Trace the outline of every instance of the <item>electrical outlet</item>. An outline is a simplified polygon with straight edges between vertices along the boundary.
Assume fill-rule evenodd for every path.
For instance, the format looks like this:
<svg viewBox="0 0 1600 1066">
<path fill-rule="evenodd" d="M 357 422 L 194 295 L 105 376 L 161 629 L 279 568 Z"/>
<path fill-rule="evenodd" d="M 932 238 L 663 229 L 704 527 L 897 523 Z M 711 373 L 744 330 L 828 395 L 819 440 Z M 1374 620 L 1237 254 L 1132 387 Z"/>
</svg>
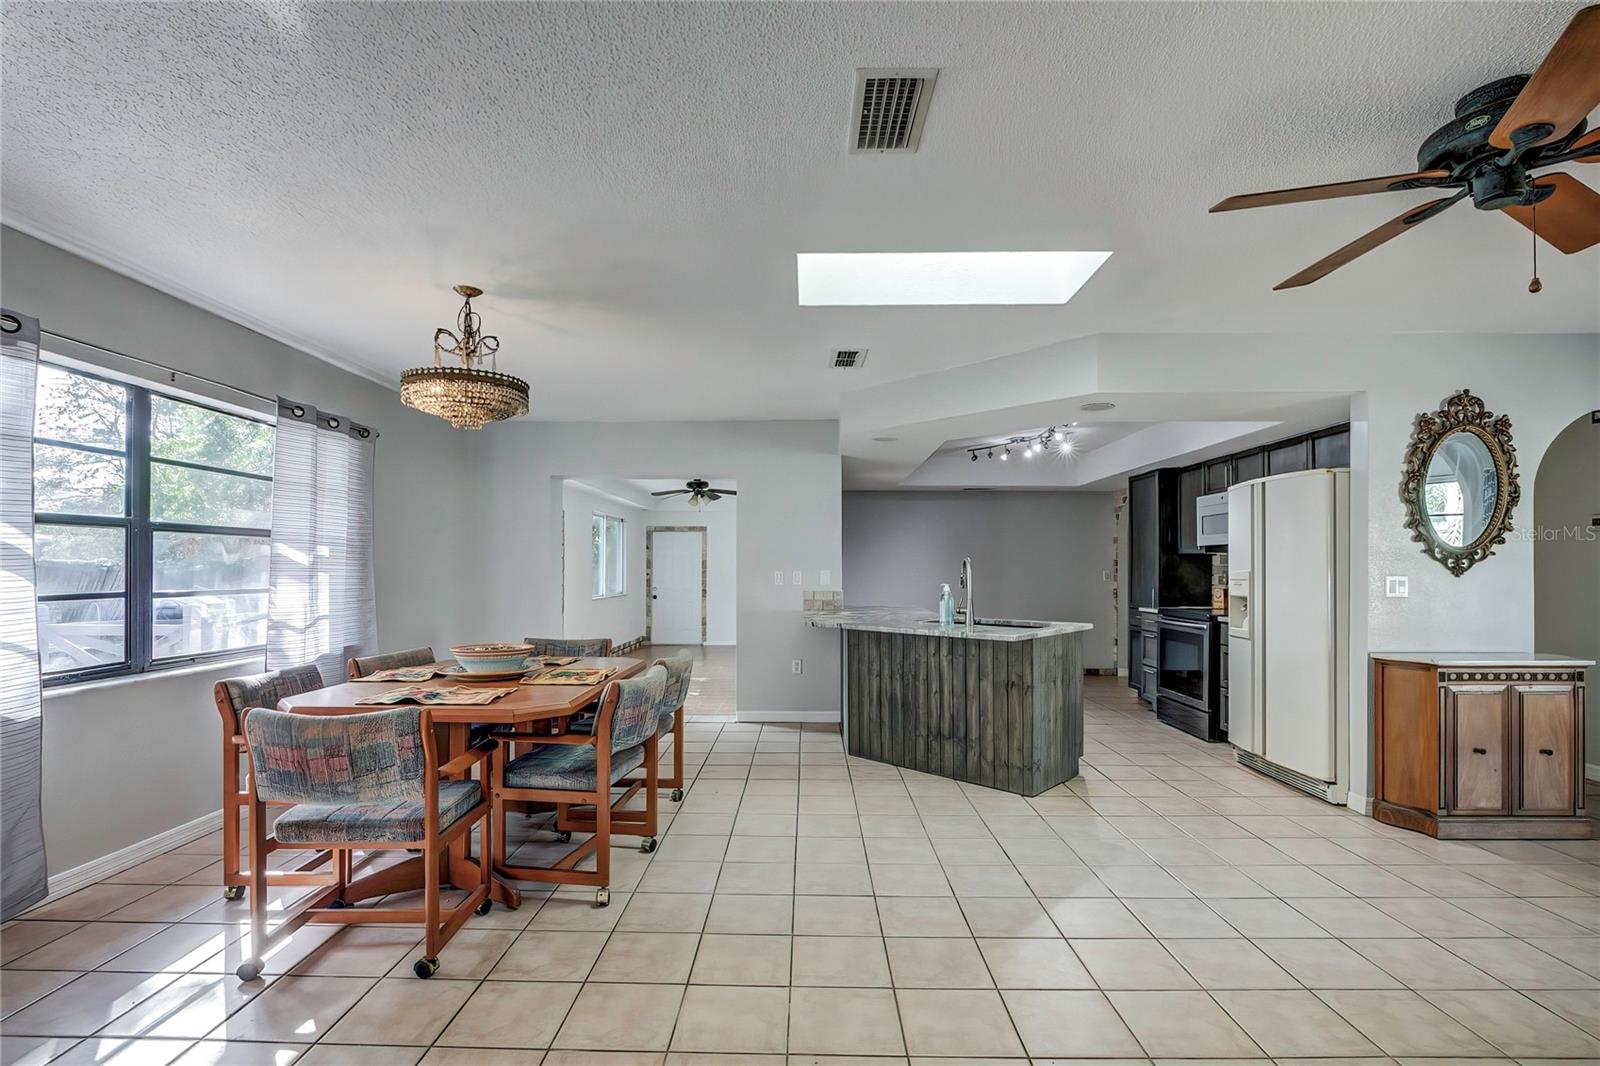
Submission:
<svg viewBox="0 0 1600 1066">
<path fill-rule="evenodd" d="M 1409 594 L 1409 579 L 1405 576 L 1391 576 L 1386 576 L 1386 597 L 1396 598 L 1407 598 Z"/>
<path fill-rule="evenodd" d="M 784 583 L 784 574 L 782 570 L 774 570 L 774 584 L 781 587 Z"/>
<path fill-rule="evenodd" d="M 797 569 L 792 572 L 792 584 L 798 587 L 803 584 L 803 572 Z"/>
<path fill-rule="evenodd" d="M 820 578 L 819 583 L 824 589 L 832 585 L 832 575 L 831 570 L 824 569 L 820 571 Z M 1597 519 L 1597 524 L 1600 524 L 1600 519 Z"/>
<path fill-rule="evenodd" d="M 791 665 L 791 669 L 792 673 L 798 675 L 803 672 L 803 660 L 799 659 L 793 659 Z"/>
</svg>

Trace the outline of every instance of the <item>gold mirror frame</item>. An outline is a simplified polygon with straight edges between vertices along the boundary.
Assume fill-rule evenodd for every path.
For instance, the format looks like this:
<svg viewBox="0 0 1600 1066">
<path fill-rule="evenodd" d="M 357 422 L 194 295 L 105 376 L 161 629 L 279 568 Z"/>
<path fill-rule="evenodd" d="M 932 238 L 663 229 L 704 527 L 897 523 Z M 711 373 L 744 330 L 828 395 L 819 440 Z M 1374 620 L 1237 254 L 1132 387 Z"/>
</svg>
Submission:
<svg viewBox="0 0 1600 1066">
<path fill-rule="evenodd" d="M 1423 553 L 1439 561 L 1456 577 L 1462 576 L 1470 567 L 1492 555 L 1494 546 L 1504 543 L 1506 534 L 1512 530 L 1510 515 L 1521 497 L 1509 417 L 1488 412 L 1482 400 L 1464 389 L 1447 399 L 1439 411 L 1419 414 L 1407 452 L 1400 491 L 1407 512 L 1406 525 L 1415 541 L 1421 543 Z M 1463 432 L 1474 434 L 1483 442 L 1494 464 L 1498 488 L 1496 504 L 1481 534 L 1472 542 L 1459 547 L 1443 543 L 1435 533 L 1422 498 L 1423 489 L 1434 454 L 1447 437 Z"/>
</svg>

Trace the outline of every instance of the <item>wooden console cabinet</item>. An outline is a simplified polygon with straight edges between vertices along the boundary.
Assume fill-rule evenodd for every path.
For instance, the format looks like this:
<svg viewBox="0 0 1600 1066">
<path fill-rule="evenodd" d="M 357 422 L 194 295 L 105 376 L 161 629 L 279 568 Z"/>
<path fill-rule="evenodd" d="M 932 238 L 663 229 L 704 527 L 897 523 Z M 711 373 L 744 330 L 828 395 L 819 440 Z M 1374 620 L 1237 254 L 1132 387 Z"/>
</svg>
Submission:
<svg viewBox="0 0 1600 1066">
<path fill-rule="evenodd" d="M 1548 655 L 1418 655 L 1375 655 L 1375 819 L 1442 838 L 1589 838 L 1594 830 L 1583 805 L 1585 672 L 1592 662 Z"/>
</svg>

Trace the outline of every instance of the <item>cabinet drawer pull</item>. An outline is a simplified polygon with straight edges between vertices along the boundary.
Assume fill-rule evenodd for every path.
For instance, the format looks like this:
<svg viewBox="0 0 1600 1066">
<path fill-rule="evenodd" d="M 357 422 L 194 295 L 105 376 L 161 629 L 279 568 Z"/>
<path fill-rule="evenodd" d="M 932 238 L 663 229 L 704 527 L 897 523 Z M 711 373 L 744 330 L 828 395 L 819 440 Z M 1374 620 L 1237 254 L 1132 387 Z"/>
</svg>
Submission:
<svg viewBox="0 0 1600 1066">
<path fill-rule="evenodd" d="M 1487 754 L 1486 748 L 1481 747 L 1475 747 L 1472 749 L 1474 754 L 1482 755 Z"/>
<path fill-rule="evenodd" d="M 1552 749 L 1548 748 L 1540 748 L 1539 751 L 1540 754 L 1546 756 L 1552 756 L 1554 753 Z"/>
</svg>

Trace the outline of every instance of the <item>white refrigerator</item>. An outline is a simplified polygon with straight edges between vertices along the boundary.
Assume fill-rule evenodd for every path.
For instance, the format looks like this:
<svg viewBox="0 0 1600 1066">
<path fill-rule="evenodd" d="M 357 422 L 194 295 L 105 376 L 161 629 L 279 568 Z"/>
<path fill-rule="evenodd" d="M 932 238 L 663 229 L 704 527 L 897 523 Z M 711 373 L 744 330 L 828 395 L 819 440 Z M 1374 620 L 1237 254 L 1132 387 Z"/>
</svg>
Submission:
<svg viewBox="0 0 1600 1066">
<path fill-rule="evenodd" d="M 1261 478 L 1231 486 L 1228 499 L 1229 649 L 1229 741 L 1236 747 L 1239 762 L 1329 802 L 1343 804 L 1348 796 L 1349 471 L 1344 469 L 1320 469 Z"/>
</svg>

